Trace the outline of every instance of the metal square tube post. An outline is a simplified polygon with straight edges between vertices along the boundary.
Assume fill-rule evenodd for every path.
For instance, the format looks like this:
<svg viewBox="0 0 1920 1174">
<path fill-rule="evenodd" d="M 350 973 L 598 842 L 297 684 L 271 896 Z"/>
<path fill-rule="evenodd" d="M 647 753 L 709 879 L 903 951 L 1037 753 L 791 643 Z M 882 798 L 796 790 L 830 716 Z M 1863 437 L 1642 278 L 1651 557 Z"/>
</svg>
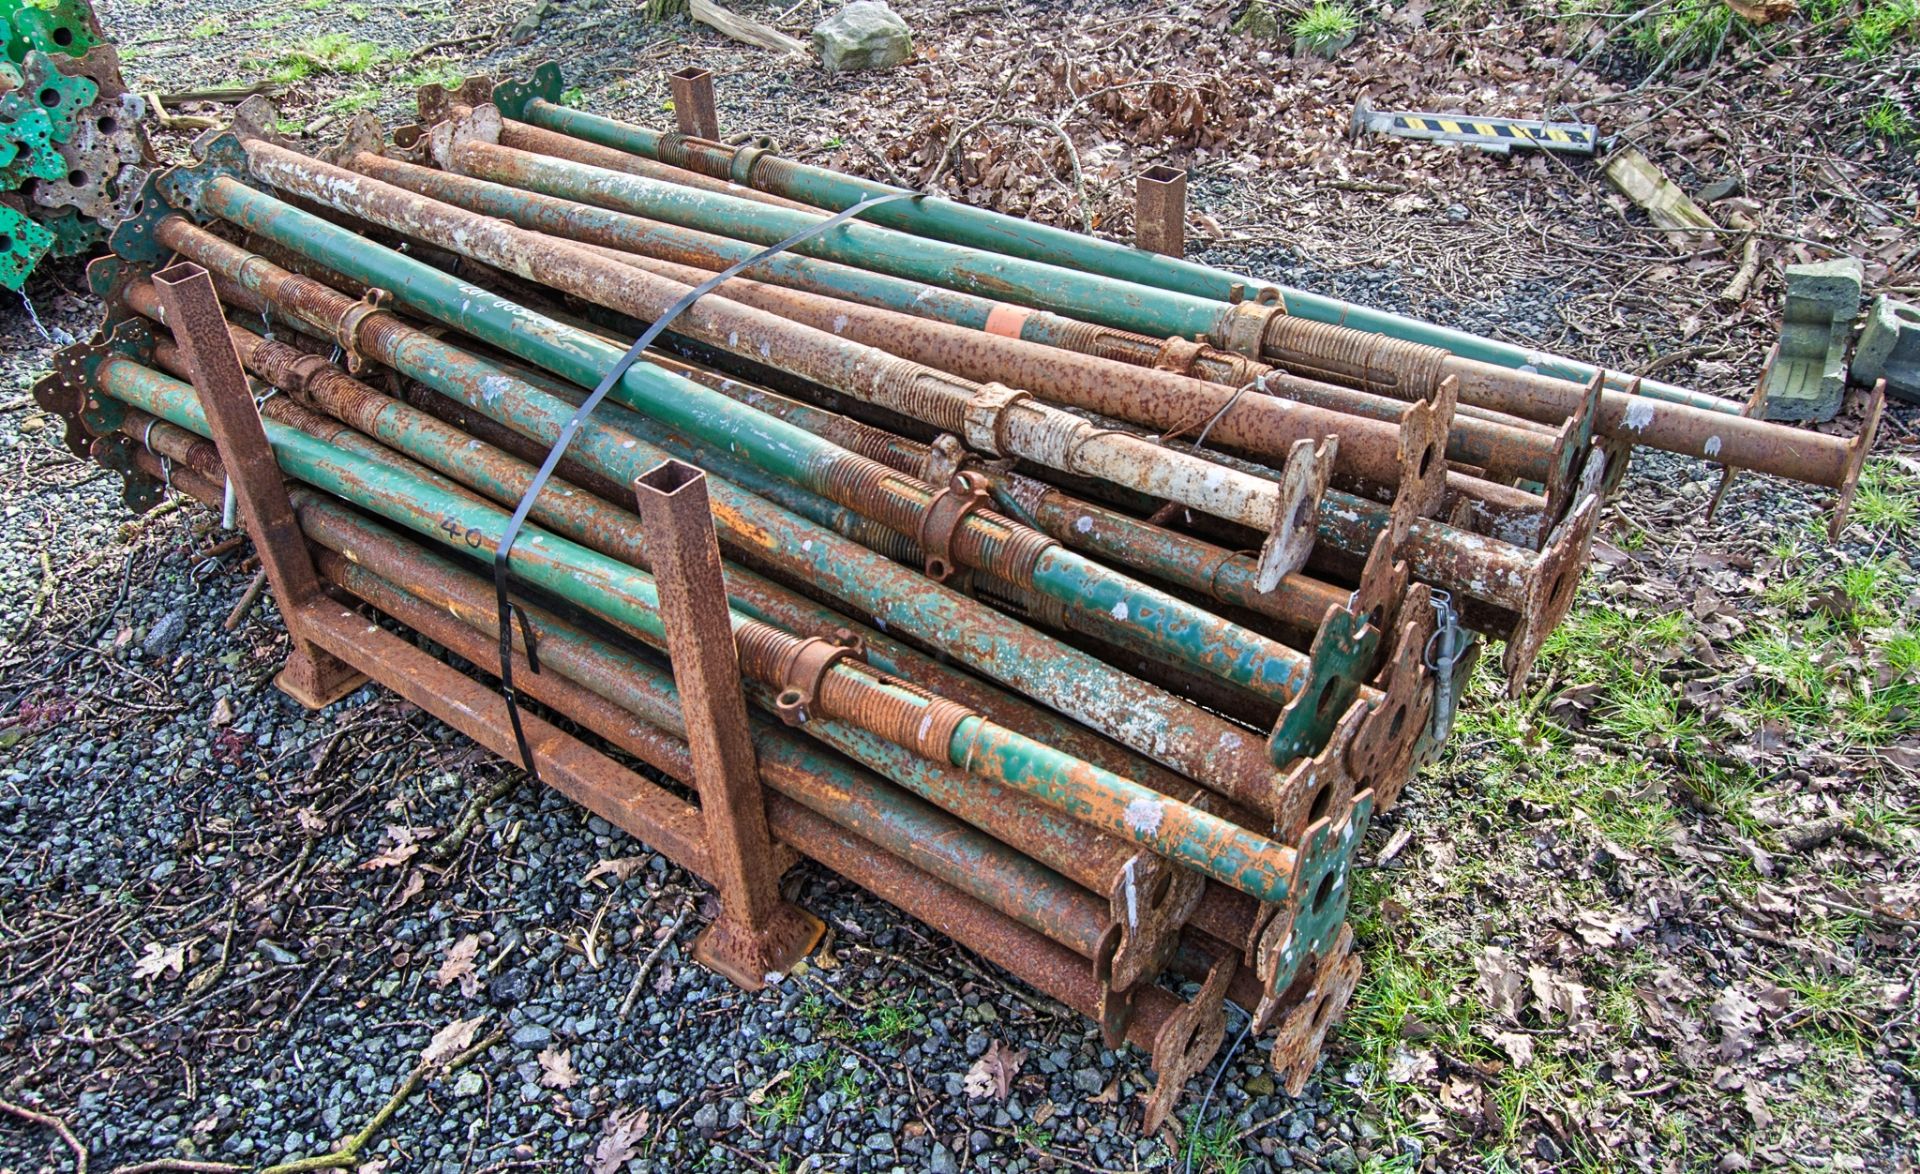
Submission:
<svg viewBox="0 0 1920 1174">
<path fill-rule="evenodd" d="M 308 708 L 319 709 L 347 695 L 368 679 L 358 669 L 328 652 L 309 635 L 307 609 L 322 599 L 320 584 L 225 319 L 210 275 L 198 264 L 184 261 L 154 273 L 151 280 L 169 326 L 184 358 L 230 481 L 233 497 L 256 548 L 291 638 L 292 652 L 275 685 Z"/>
<path fill-rule="evenodd" d="M 711 71 L 701 67 L 689 67 L 669 74 L 670 88 L 678 127 L 682 134 L 708 140 L 718 141 L 717 110 Z"/>
<path fill-rule="evenodd" d="M 1154 164 L 1139 175 L 1136 188 L 1136 245 L 1142 250 L 1178 258 L 1184 255 L 1187 174 L 1186 170 Z"/>
<path fill-rule="evenodd" d="M 718 545 L 703 470 L 673 459 L 644 472 L 634 483 L 647 556 L 658 587 L 660 608 L 706 830 L 707 848 L 723 911 L 695 944 L 694 958 L 747 990 L 760 990 L 771 978 L 785 973 L 817 943 L 825 928 L 818 919 L 781 899 L 775 852 L 767 827 L 762 788 L 750 734 Z"/>
</svg>

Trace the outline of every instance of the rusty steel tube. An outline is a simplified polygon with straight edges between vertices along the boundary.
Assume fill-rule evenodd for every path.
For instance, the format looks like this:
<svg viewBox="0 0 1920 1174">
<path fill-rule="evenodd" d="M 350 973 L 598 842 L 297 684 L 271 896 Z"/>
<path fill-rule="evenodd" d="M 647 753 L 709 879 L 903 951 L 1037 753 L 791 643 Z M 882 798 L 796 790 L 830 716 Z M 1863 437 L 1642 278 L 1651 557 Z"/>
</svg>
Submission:
<svg viewBox="0 0 1920 1174">
<path fill-rule="evenodd" d="M 1216 1051 L 1224 1036 L 1224 1025 L 1216 1022 L 1225 982 L 1208 981 L 1209 1001 L 1191 1005 L 1150 984 L 1120 993 L 1102 981 L 1071 948 L 976 897 L 965 869 L 947 879 L 885 849 L 867 822 L 859 835 L 803 803 L 778 793 L 767 796 L 768 822 L 781 841 L 974 950 L 1048 994 L 1099 1022 L 1112 1045 L 1124 1039 L 1149 1052 L 1161 1068 L 1160 1116 L 1180 1087 Z M 565 680 L 529 673 L 536 689 L 565 712 L 579 714 L 596 733 L 666 773 L 684 778 L 692 769 L 684 744 L 633 719 L 626 711 Z M 655 832 L 650 824 L 609 818 L 648 830 L 635 832 L 699 876 L 706 872 L 698 840 L 683 841 Z M 188 472 L 181 477 L 209 505 L 220 500 L 217 484 Z M 680 802 L 673 808 L 681 825 L 698 824 L 698 811 Z M 459 625 L 426 621 L 456 646 Z M 434 679 L 444 692 L 453 671 L 440 664 Z M 350 572 L 353 564 L 337 556 L 326 561 L 329 569 Z M 386 602 L 405 609 L 403 589 L 388 593 Z M 438 614 L 424 606 L 407 609 L 410 619 Z M 662 805 L 676 803 L 642 781 L 642 790 L 661 794 Z M 356 582 L 367 587 L 369 576 L 359 575 Z"/>
<path fill-rule="evenodd" d="M 853 396 L 985 439 L 994 451 L 1105 479 L 1265 531 L 1285 525 L 1290 507 L 1271 484 L 1221 469 L 1211 462 L 1131 437 L 1105 432 L 1027 397 L 974 383 L 727 300 L 705 297 L 675 319 L 675 330 L 751 360 L 763 361 Z M 689 287 L 595 256 L 587 250 L 453 207 L 255 139 L 245 143 L 251 174 L 277 188 L 649 321 L 686 293 Z"/>
<path fill-rule="evenodd" d="M 1034 796 L 1092 827 L 1126 838 L 1264 900 L 1286 899 L 1298 857 L 1294 850 L 1028 739 L 957 705 L 890 682 L 842 660 L 831 664 L 817 678 L 818 693 L 806 699 L 805 712 L 848 721 L 906 747 Z M 268 421 L 268 434 L 283 469 L 438 541 L 488 552 L 504 528 L 504 511 L 441 490 L 433 484 L 316 442 L 302 432 Z M 555 535 L 531 530 L 514 568 L 524 580 L 588 608 L 657 646 L 663 639 L 650 577 Z M 192 431 L 207 427 L 188 386 L 123 358 L 113 357 L 99 365 L 102 392 Z M 805 642 L 769 625 L 737 615 L 734 622 L 743 670 L 755 679 L 781 687 Z"/>
<path fill-rule="evenodd" d="M 858 769 L 816 751 L 778 725 L 754 722 L 753 739 L 765 781 L 780 794 L 850 830 L 1098 965 L 1109 961 L 1112 928 L 1097 897 Z M 303 487 L 293 494 L 302 529 L 322 553 L 317 565 L 324 577 L 477 666 L 494 660 L 498 636 L 490 589 L 478 576 L 403 539 Z M 538 608 L 525 608 L 546 672 L 533 672 L 516 633 L 515 651 L 528 694 L 572 717 L 655 768 L 688 783 L 693 773 L 677 689 L 664 669 L 593 639 Z M 181 429 L 136 417 L 121 432 L 166 456 L 188 461 L 201 478 L 181 474 L 180 486 L 217 510 L 223 469 L 209 445 Z M 770 801 L 769 818 L 779 825 Z"/>
<path fill-rule="evenodd" d="M 803 372 L 851 391 L 901 396 L 921 411 L 959 415 L 1043 462 L 1114 474 L 1179 500 L 1202 499 L 1240 517 L 1257 517 L 1288 534 L 1286 558 L 1304 559 L 1302 511 L 1311 508 L 1310 494 L 1296 502 L 1273 484 L 1100 428 L 1005 390 L 982 415 L 980 405 L 993 393 L 893 358 L 716 298 L 702 298 L 676 320 L 676 327 L 749 356 L 791 344 L 803 359 Z M 1185 602 L 1131 582 L 1002 517 L 971 513 L 955 529 L 951 553 L 962 562 L 1059 600 L 1100 624 L 1115 624 L 1125 638 L 1143 637 L 1196 667 L 1287 705 L 1314 684 L 1310 663 L 1298 654 Z M 246 146 L 251 168 L 271 184 L 520 272 L 643 316 L 665 310 L 687 288 L 563 245 L 254 140 Z M 772 472 L 908 535 L 924 531 L 935 504 L 934 489 L 777 422 L 742 421 L 734 404 L 676 380 L 645 380 L 637 369 L 623 381 L 623 401 L 648 415 L 685 426 L 707 443 L 736 452 Z"/>
<path fill-rule="evenodd" d="M 908 633 L 1187 776 L 1226 787 L 1270 785 L 1275 772 L 1257 739 L 1229 723 L 1110 668 L 1097 660 L 1044 638 L 1001 615 L 872 556 L 838 536 L 771 507 L 759 499 L 715 485 L 716 523 L 737 554 L 812 582 L 882 620 L 890 629 Z M 550 442 L 572 409 L 514 378 L 511 374 L 381 312 L 367 317 L 358 341 L 369 356 L 537 440 Z M 156 239 L 249 290 L 331 339 L 354 301 L 312 280 L 294 275 L 179 218 L 170 216 L 157 226 Z M 590 425 L 573 451 L 618 482 L 640 460 L 658 461 L 665 453 L 630 436 Z"/>
<path fill-rule="evenodd" d="M 1190 432 L 1212 419 L 1209 436 L 1221 445 L 1268 457 L 1284 457 L 1293 441 L 1339 435 L 1336 467 L 1381 485 L 1394 486 L 1400 477 L 1398 420 L 1406 404 L 1275 373 L 1257 372 L 1267 396 L 1235 396 L 1233 389 L 1188 375 L 949 323 L 739 277 L 722 286 L 720 295 L 972 380 L 1001 382 L 1046 397 L 1176 433 Z M 696 284 L 710 276 L 705 267 L 662 253 L 656 238 L 671 227 L 618 212 L 362 152 L 346 162 L 354 170 L 436 200 L 487 215 L 505 217 L 523 228 L 617 251 L 607 255 L 684 284 Z M 1499 452 L 1500 471 L 1538 481 L 1546 478 L 1546 447 L 1533 435 L 1502 436 L 1512 450 Z M 1362 415 L 1348 414 L 1338 402 L 1347 396 L 1363 399 L 1368 410 Z M 1477 465 L 1493 467 L 1494 454 L 1476 449 Z M 1454 475 L 1462 491 L 1474 492 L 1473 479 Z M 744 257 L 752 247 L 735 242 Z M 832 263 L 796 258 L 816 266 Z"/>
<path fill-rule="evenodd" d="M 1111 900 L 1117 917 L 1145 906 L 1148 915 L 1190 907 L 1192 887 L 1183 879 L 1168 890 L 1158 861 L 1067 819 L 1015 792 L 928 762 L 863 731 L 833 723 L 815 723 L 815 734 L 858 761 Z M 318 417 L 281 397 L 267 402 L 266 413 L 344 449 L 392 464 L 393 454 L 367 438 L 375 437 L 434 468 L 407 467 L 408 473 L 430 479 L 443 472 L 457 487 L 507 505 L 518 500 L 533 477 L 533 467 L 470 441 L 464 434 L 360 383 L 323 360 L 229 324 L 238 350 L 249 369 L 342 421 Z M 1169 795 L 1190 794 L 1191 785 L 1097 738 L 1090 737 L 867 630 L 862 633 L 870 661 L 884 646 L 893 650 L 882 667 L 976 707 L 1016 729 L 1071 753 L 1084 749 L 1096 761 Z M 633 516 L 555 482 L 552 493 L 538 500 L 530 518 L 558 533 L 643 568 L 649 566 Z M 833 632 L 836 622 L 751 573 L 729 569 L 729 591 L 750 615 L 764 619 L 797 615 L 806 627 Z M 1131 917 L 1110 963 L 1120 978 L 1137 979 L 1141 965 L 1164 954 L 1162 937 L 1175 927 L 1161 919 Z M 152 308 L 151 292 L 138 282 L 124 291 L 128 305 L 142 312 Z M 155 354 L 161 368 L 174 367 L 170 345 L 162 341 Z M 458 605 L 468 611 L 484 608 L 484 600 L 469 597 Z"/>
</svg>

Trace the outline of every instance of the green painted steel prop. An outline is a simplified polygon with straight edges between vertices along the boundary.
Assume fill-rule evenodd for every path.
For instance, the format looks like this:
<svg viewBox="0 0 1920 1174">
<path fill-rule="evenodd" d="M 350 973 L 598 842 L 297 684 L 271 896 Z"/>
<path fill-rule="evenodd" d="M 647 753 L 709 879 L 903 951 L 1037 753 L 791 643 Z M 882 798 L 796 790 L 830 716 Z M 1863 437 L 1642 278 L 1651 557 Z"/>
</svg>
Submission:
<svg viewBox="0 0 1920 1174">
<path fill-rule="evenodd" d="M 969 714 L 954 726 L 946 753 L 951 765 L 1013 787 L 1110 834 L 1122 836 L 1261 900 L 1285 900 L 1299 859 L 1295 851 Z M 455 550 L 490 555 L 505 526 L 506 511 L 424 479 L 403 474 L 321 442 L 270 419 L 264 422 L 277 459 L 287 473 Z M 526 582 L 616 622 L 658 648 L 666 637 L 651 576 L 542 530 L 529 529 L 517 573 Z M 92 366 L 92 385 L 101 389 L 100 399 L 112 398 L 205 437 L 210 431 L 191 387 L 119 355 L 103 356 Z M 927 710 L 930 704 L 923 695 L 905 691 L 842 661 L 827 669 L 822 681 L 839 684 L 856 694 Z M 735 629 L 742 634 L 777 631 L 735 613 Z"/>
<path fill-rule="evenodd" d="M 1317 322 L 1331 323 L 1444 349 L 1465 358 L 1585 384 L 1601 369 L 1589 364 L 1546 354 L 1297 289 L 1267 285 L 1241 275 L 935 197 L 879 211 L 873 221 L 926 237 L 1103 275 L 1142 286 L 1218 301 L 1281 301 L 1290 315 Z M 782 158 L 757 147 L 734 148 L 655 131 L 558 104 L 566 86 L 557 63 L 538 66 L 526 80 L 502 82 L 494 88 L 494 103 L 506 117 L 696 171 L 722 175 L 737 183 L 832 210 L 895 187 Z M 1609 387 L 1731 414 L 1742 412 L 1744 406 L 1661 382 L 1606 371 Z M 1146 332 L 1194 337 L 1201 332 L 1173 329 Z"/>
<path fill-rule="evenodd" d="M 1049 541 L 1032 566 L 1031 585 L 1041 593 L 1126 627 L 1131 638 L 1146 639 L 1201 670 L 1280 697 L 1288 707 L 1270 741 L 1270 758 L 1278 765 L 1319 752 L 1357 690 L 1366 650 L 1360 643 L 1363 622 L 1345 613 L 1330 614 L 1313 654 L 1304 657 L 1199 609 L 1116 574 Z M 248 166 L 248 152 L 233 136 L 222 136 L 206 147 L 206 159 L 196 168 L 171 170 L 158 185 L 183 205 L 196 207 L 213 195 L 213 211 L 369 285 L 390 290 L 401 301 L 582 384 L 590 387 L 617 356 L 619 348 L 523 310 L 407 258 L 370 244 L 365 239 L 253 191 L 239 178 Z M 849 455 L 839 447 L 653 368 L 630 369 L 620 386 L 622 402 L 748 458 L 774 476 L 816 490 L 833 488 L 822 473 Z M 113 238 L 117 252 L 132 257 L 140 249 L 165 205 L 149 197 L 142 214 L 123 222 Z M 378 182 L 350 175 L 332 187 L 374 187 Z M 343 210 L 377 212 L 341 192 Z M 324 200 L 331 187 L 317 182 L 307 190 Z M 252 148 L 278 157 L 290 154 L 262 143 Z M 976 515 L 967 525 L 994 525 Z"/>
<path fill-rule="evenodd" d="M 1257 739 L 1235 725 L 1037 632 L 723 482 L 713 481 L 716 523 L 729 547 L 747 559 L 773 566 L 865 611 L 886 628 L 912 637 L 1181 773 L 1229 793 L 1273 787 L 1276 775 Z M 361 342 L 370 356 L 540 444 L 549 444 L 575 406 L 527 384 L 521 376 L 380 313 L 364 316 Z M 204 231 L 171 212 L 159 225 L 123 224 L 125 247 L 152 248 L 156 259 L 173 248 L 293 316 L 324 338 L 337 339 L 344 316 L 358 312 L 354 301 L 306 278 L 297 277 Z M 594 471 L 620 484 L 669 454 L 597 418 L 583 431 L 577 456 Z M 135 263 L 112 257 L 97 267 L 97 286 L 112 306 L 114 287 L 131 280 Z M 235 189 L 269 209 L 276 203 L 235 184 Z M 475 287 L 462 287 L 473 300 L 491 296 Z M 531 330 L 542 320 L 513 318 Z M 49 411 L 67 410 L 48 400 Z"/>
</svg>

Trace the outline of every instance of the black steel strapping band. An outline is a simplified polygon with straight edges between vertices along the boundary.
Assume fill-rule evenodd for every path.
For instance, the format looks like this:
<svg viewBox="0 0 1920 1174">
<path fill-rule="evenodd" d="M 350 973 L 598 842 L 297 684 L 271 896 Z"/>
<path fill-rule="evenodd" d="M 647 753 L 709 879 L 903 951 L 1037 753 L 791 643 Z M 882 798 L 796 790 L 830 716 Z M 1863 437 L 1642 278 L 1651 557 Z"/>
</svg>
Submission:
<svg viewBox="0 0 1920 1174">
<path fill-rule="evenodd" d="M 918 198 L 920 193 L 903 191 L 867 198 L 732 265 L 694 287 L 656 318 L 609 370 L 564 425 L 517 506 L 496 549 L 493 566 L 498 618 L 501 691 L 524 769 L 538 781 L 538 772 L 522 726 L 512 675 L 512 610 L 516 609 L 509 596 L 511 549 L 534 503 L 585 420 L 668 325 L 697 300 L 756 263 L 786 251 L 853 218 L 872 207 L 902 199 Z M 529 633 L 529 667 L 538 672 Z"/>
</svg>

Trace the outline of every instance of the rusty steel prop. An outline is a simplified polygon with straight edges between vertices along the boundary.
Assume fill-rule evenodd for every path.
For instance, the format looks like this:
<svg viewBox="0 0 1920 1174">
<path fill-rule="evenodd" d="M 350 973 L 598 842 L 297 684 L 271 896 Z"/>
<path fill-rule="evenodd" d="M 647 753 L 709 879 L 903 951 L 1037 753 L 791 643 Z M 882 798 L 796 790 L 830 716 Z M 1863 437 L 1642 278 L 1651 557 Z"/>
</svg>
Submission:
<svg viewBox="0 0 1920 1174">
<path fill-rule="evenodd" d="M 1103 623 L 1138 626 L 1149 620 L 1166 647 L 1206 671 L 1242 674 L 1236 681 L 1288 700 L 1270 747 L 1274 762 L 1290 762 L 1322 744 L 1351 694 L 1352 625 L 1336 616 L 1325 621 L 1311 658 L 1295 654 L 1182 602 L 1121 579 L 1007 520 L 974 513 L 956 531 L 978 542 L 989 567 L 1022 586 L 1046 586 L 1048 595 L 1083 606 L 1087 616 Z M 197 174 L 168 173 L 160 182 L 195 202 L 211 205 L 294 248 L 313 248 L 336 232 L 342 248 L 327 247 L 329 264 L 354 269 L 365 259 L 420 275 L 403 286 L 403 298 L 418 304 L 431 271 L 248 189 L 210 163 Z M 797 456 L 872 471 L 887 494 L 879 503 L 869 502 L 896 532 L 915 533 L 914 510 L 923 515 L 934 494 L 910 479 L 838 449 L 823 450 L 818 439 L 793 430 L 772 453 L 800 475 L 818 479 L 818 463 L 791 464 Z M 487 300 L 487 314 L 515 313 L 529 325 L 501 331 L 497 340 L 510 347 L 534 348 L 548 363 L 579 355 L 581 343 L 566 329 L 494 297 Z M 442 283 L 431 312 L 471 327 L 472 288 L 432 275 Z M 157 242 L 173 222 L 157 197 L 145 223 L 122 227 L 122 237 L 146 235 Z M 646 383 L 648 412 L 686 410 L 687 396 Z M 764 434 L 779 426 L 769 421 L 749 433 L 734 428 L 726 434 L 740 440 Z M 834 475 L 825 488 L 860 486 L 862 478 Z M 551 350 L 556 334 L 570 339 L 566 351 Z M 628 371 L 628 387 L 649 371 Z M 375 183 L 354 175 L 352 186 Z M 266 144 L 255 144 L 264 153 L 278 150 Z"/>
</svg>

